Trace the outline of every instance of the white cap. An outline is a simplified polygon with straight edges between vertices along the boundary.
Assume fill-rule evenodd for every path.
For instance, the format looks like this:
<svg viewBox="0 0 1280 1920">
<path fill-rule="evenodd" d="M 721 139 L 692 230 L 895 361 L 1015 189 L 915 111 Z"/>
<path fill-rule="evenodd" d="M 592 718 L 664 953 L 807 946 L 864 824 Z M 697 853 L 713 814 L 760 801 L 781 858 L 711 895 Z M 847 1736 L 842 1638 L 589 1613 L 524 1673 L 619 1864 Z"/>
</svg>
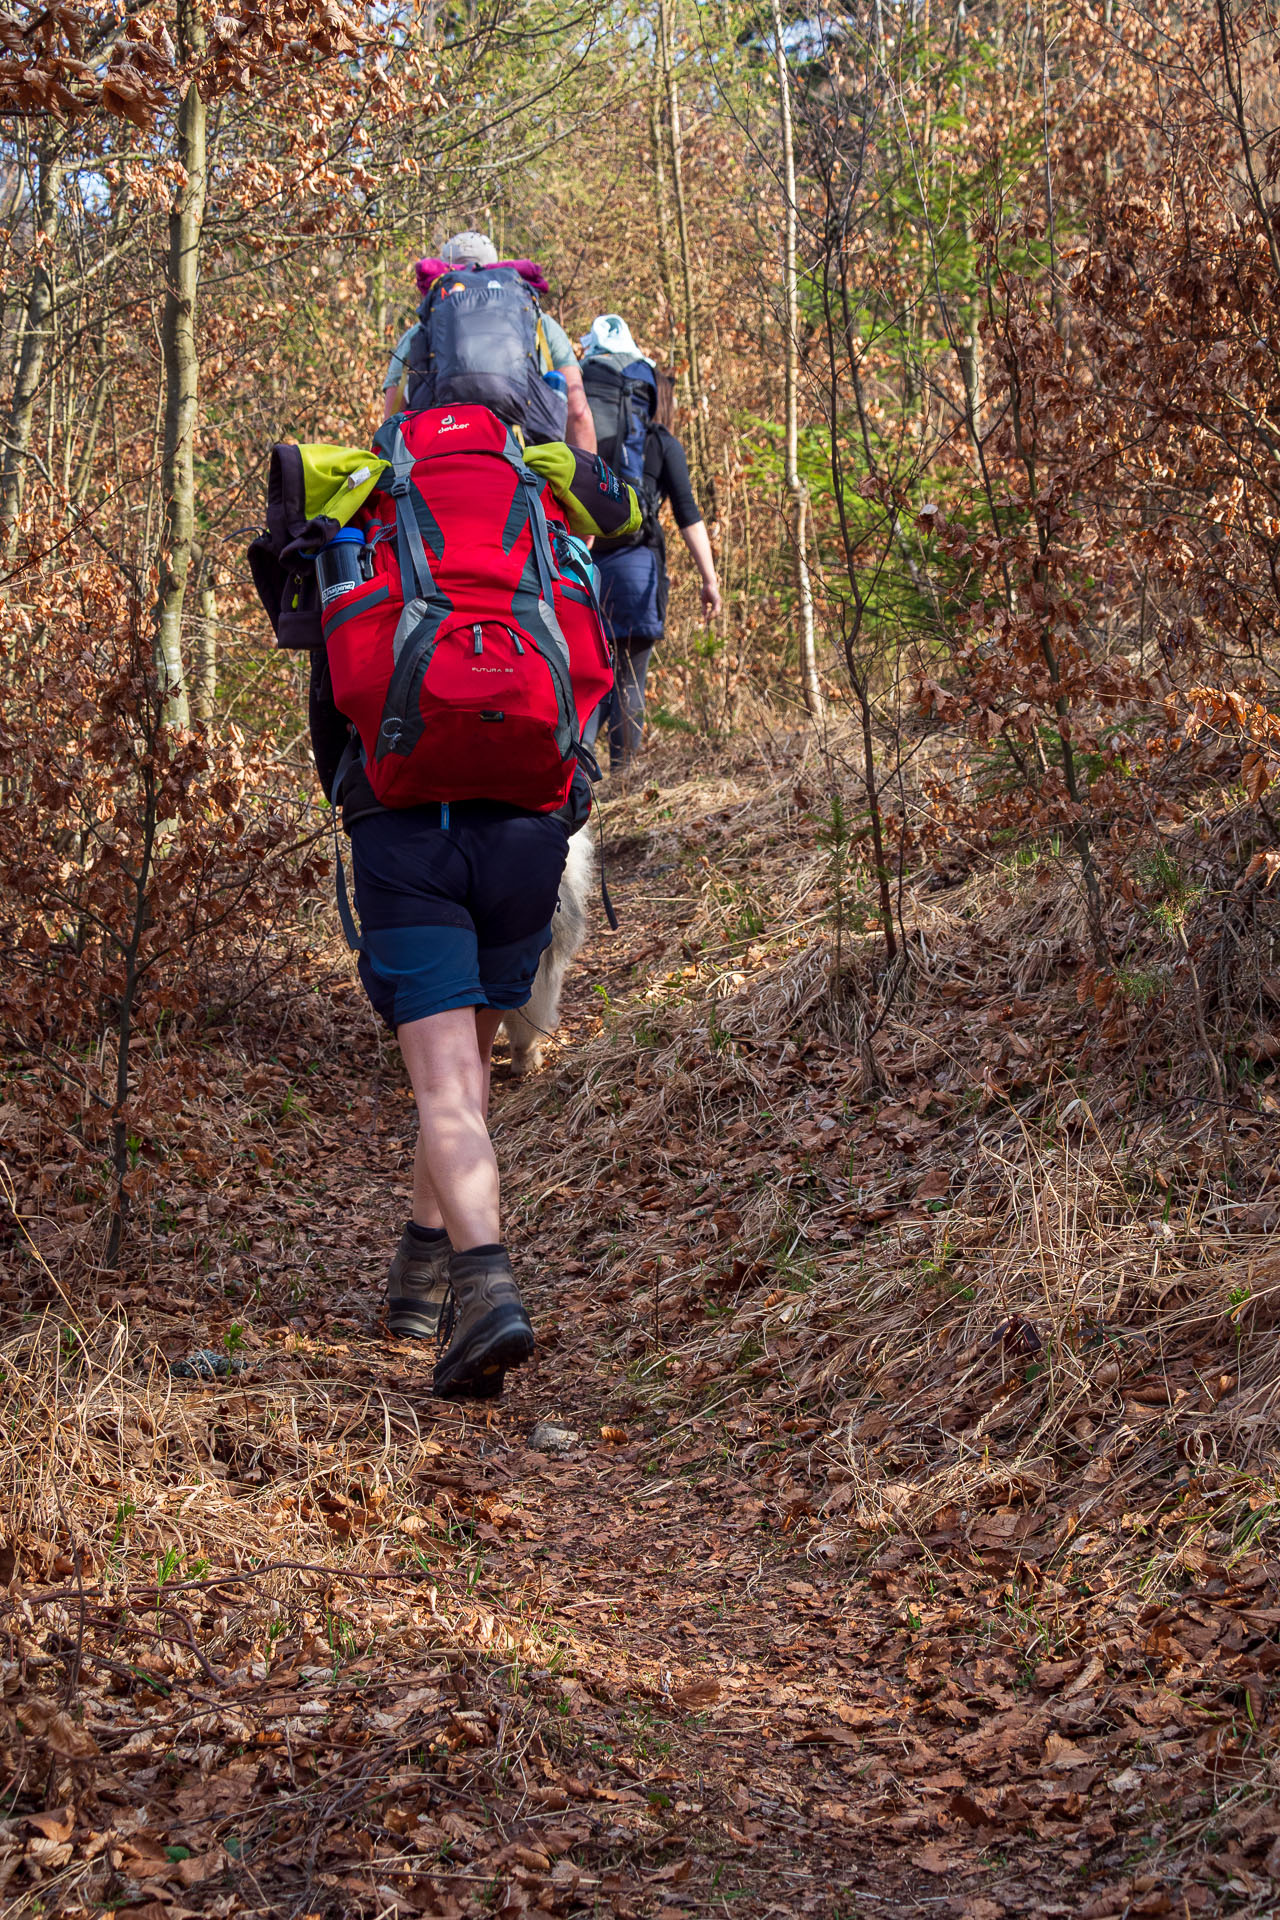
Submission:
<svg viewBox="0 0 1280 1920">
<path fill-rule="evenodd" d="M 582 337 L 581 343 L 585 357 L 595 354 L 612 353 L 629 354 L 638 358 L 644 358 L 634 340 L 627 323 L 618 314 L 603 314 L 594 320 L 588 333 Z"/>
<path fill-rule="evenodd" d="M 486 267 L 496 265 L 498 257 L 496 248 L 488 235 L 476 230 L 464 230 L 451 237 L 442 247 L 440 257 L 450 264 Z"/>
</svg>

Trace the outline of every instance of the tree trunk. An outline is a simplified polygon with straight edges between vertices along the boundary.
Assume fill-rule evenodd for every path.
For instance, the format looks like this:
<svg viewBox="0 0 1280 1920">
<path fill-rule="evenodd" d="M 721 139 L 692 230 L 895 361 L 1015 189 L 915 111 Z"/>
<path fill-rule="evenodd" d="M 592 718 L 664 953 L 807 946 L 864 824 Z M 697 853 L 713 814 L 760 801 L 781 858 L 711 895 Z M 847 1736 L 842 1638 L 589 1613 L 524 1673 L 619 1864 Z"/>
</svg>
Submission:
<svg viewBox="0 0 1280 1920">
<path fill-rule="evenodd" d="M 666 97 L 671 178 L 681 262 L 684 302 L 684 327 L 687 362 L 687 391 L 691 422 L 691 437 L 696 490 L 706 518 L 714 517 L 714 481 L 711 470 L 700 367 L 686 203 L 683 180 L 682 140 L 677 83 L 671 57 L 669 0 L 659 0 L 659 24 Z"/>
<path fill-rule="evenodd" d="M 21 330 L 17 369 L 0 460 L 0 550 L 7 558 L 16 543 L 18 517 L 25 493 L 27 465 L 35 410 L 52 323 L 54 288 L 51 264 L 58 220 L 58 200 L 62 176 L 61 145 L 48 140 L 40 145 L 37 158 L 38 176 L 35 200 L 32 276 Z"/>
<path fill-rule="evenodd" d="M 371 281 L 374 332 L 380 352 L 385 345 L 389 314 L 386 277 L 386 257 L 380 246 L 372 264 Z"/>
<path fill-rule="evenodd" d="M 800 625 L 801 678 L 806 707 L 815 723 L 824 720 L 825 708 L 817 669 L 812 588 L 807 557 L 807 490 L 798 469 L 798 287 L 796 189 L 788 64 L 783 43 L 779 0 L 770 0 L 778 75 L 785 203 L 783 267 L 785 323 L 785 481 L 792 503 L 792 531 Z"/>
<path fill-rule="evenodd" d="M 982 309 L 980 296 L 976 284 L 974 293 L 961 317 L 956 343 L 956 352 L 961 374 L 965 403 L 965 422 L 980 479 L 982 472 L 981 450 L 983 429 L 982 416 L 982 380 L 983 376 L 980 323 Z M 974 245 L 967 215 L 962 223 L 966 247 Z M 945 310 L 943 314 L 944 328 L 948 325 Z"/>
<path fill-rule="evenodd" d="M 186 174 L 170 213 L 165 302 L 162 330 L 165 386 L 160 571 L 154 664 L 165 701 L 165 723 L 183 729 L 189 724 L 189 705 L 183 681 L 181 625 L 194 531 L 194 440 L 198 407 L 198 363 L 195 335 L 195 305 L 206 192 L 206 107 L 194 78 L 189 82 L 178 112 L 176 157 Z M 186 0 L 179 17 L 182 55 L 187 58 L 203 50 L 204 36 L 196 4 Z"/>
<path fill-rule="evenodd" d="M 81 507 L 86 496 L 92 472 L 93 458 L 109 391 L 109 379 L 105 367 L 101 365 L 95 382 L 88 420 L 69 488 L 69 497 L 73 505 Z"/>
<path fill-rule="evenodd" d="M 654 86 L 650 101 L 650 135 L 654 181 L 655 221 L 657 234 L 659 275 L 666 307 L 667 359 L 673 367 L 676 360 L 677 303 L 674 283 L 665 161 L 661 125 L 661 108 L 659 96 L 662 85 L 661 55 L 654 69 Z"/>
<path fill-rule="evenodd" d="M 191 679 L 191 717 L 198 727 L 209 727 L 215 715 L 217 684 L 217 643 L 218 613 L 214 575 L 207 551 L 198 543 L 194 543 L 192 556 L 197 614 L 194 637 Z"/>
</svg>

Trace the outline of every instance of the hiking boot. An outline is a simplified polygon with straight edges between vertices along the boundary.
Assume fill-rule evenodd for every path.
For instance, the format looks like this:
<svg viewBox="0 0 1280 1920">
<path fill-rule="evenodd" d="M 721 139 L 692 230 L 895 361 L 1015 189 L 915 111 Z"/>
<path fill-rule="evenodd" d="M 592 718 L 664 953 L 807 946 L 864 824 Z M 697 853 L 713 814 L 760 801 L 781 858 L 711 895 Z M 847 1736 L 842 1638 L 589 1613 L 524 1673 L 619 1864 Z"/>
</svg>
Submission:
<svg viewBox="0 0 1280 1920">
<path fill-rule="evenodd" d="M 387 1325 L 394 1338 L 433 1339 L 438 1336 L 444 1303 L 448 1293 L 448 1271 L 451 1249 L 447 1236 L 428 1243 L 419 1240 L 406 1225 L 389 1268 L 387 1287 Z"/>
<path fill-rule="evenodd" d="M 496 1246 L 453 1254 L 448 1266 L 450 1293 L 439 1338 L 446 1347 L 434 1370 L 433 1391 L 438 1398 L 495 1398 L 502 1392 L 505 1370 L 529 1360 L 535 1348 L 534 1334 L 514 1279 L 506 1249 Z"/>
</svg>

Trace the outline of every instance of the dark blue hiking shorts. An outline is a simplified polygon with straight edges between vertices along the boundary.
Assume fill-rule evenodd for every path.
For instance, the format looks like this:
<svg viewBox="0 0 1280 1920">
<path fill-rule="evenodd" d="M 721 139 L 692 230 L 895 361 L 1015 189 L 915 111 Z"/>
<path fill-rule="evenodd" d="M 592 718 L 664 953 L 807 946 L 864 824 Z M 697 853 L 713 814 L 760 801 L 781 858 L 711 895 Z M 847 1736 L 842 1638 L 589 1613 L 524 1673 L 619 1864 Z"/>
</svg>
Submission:
<svg viewBox="0 0 1280 1920">
<path fill-rule="evenodd" d="M 359 974 L 375 1011 L 392 1027 L 455 1008 L 481 1006 L 510 1011 L 528 1002 L 541 954 L 549 943 L 568 841 L 561 821 L 488 801 L 381 811 L 355 820 L 350 827 L 356 901 L 364 939 Z"/>
</svg>

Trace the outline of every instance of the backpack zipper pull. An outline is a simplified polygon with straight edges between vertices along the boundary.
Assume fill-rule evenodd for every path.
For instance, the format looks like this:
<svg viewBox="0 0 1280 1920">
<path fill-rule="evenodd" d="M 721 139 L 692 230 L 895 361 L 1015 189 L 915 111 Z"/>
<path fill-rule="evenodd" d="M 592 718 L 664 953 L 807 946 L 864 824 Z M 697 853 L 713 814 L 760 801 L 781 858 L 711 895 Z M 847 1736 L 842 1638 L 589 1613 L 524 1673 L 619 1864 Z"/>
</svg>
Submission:
<svg viewBox="0 0 1280 1920">
<path fill-rule="evenodd" d="M 473 651 L 475 655 L 481 655 L 483 652 L 483 644 L 482 627 L 480 623 L 473 624 L 473 632 L 474 640 Z"/>
<path fill-rule="evenodd" d="M 523 656 L 526 650 L 519 637 L 514 631 L 509 630 L 517 655 Z"/>
</svg>

